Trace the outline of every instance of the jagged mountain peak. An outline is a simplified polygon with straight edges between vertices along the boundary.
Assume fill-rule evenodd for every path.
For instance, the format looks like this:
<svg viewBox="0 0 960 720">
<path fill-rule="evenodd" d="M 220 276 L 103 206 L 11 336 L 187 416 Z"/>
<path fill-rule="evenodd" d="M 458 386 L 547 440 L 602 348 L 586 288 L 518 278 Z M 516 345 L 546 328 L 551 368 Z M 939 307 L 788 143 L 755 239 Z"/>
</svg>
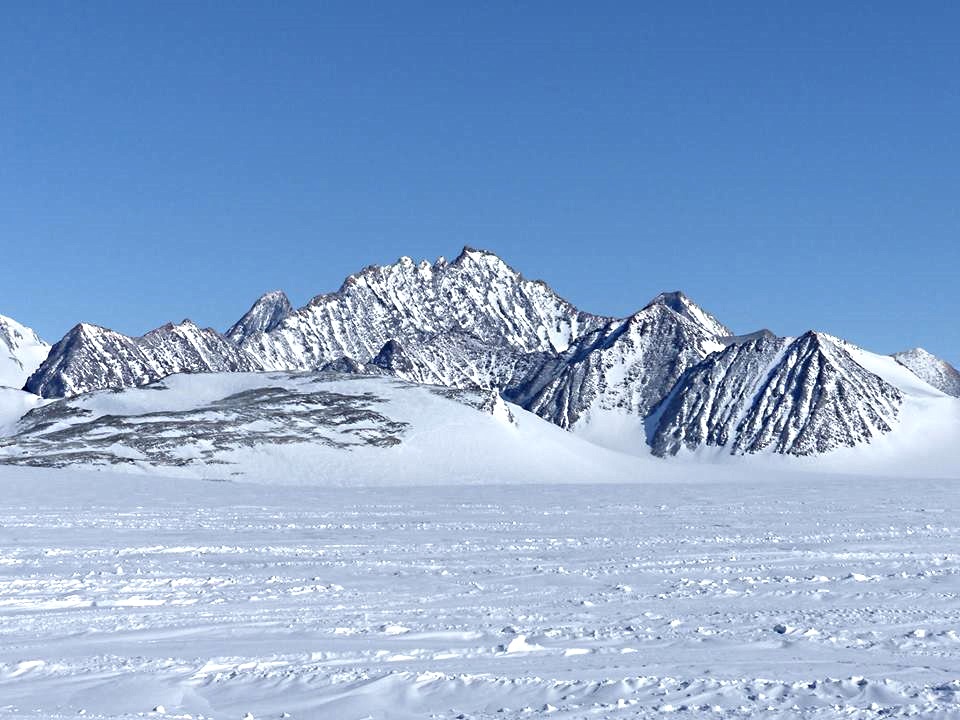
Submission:
<svg viewBox="0 0 960 720">
<path fill-rule="evenodd" d="M 273 290 L 262 295 L 239 321 L 229 328 L 225 334 L 233 343 L 241 344 L 247 337 L 272 330 L 293 313 L 294 309 L 287 296 L 282 290 Z"/>
<path fill-rule="evenodd" d="M 460 263 L 470 259 L 476 260 L 483 259 L 490 261 L 498 262 L 506 264 L 495 252 L 484 249 L 478 248 L 468 245 L 464 245 L 452 264 Z"/>
<path fill-rule="evenodd" d="M 811 455 L 871 442 L 877 436 L 891 431 L 897 422 L 903 398 L 899 390 L 859 364 L 849 352 L 854 347 L 826 333 L 810 331 L 794 339 L 761 335 L 745 343 L 733 344 L 712 355 L 686 373 L 650 420 L 650 441 L 655 454 L 668 455 L 705 446 L 723 447 L 733 454 L 768 452 L 796 455 Z"/>
<path fill-rule="evenodd" d="M 734 335 L 733 331 L 691 299 L 681 291 L 661 292 L 647 304 L 646 308 L 654 307 L 659 305 L 667 307 L 682 316 L 696 323 L 713 335 L 719 338 Z"/>
<path fill-rule="evenodd" d="M 169 321 L 160 326 L 149 331 L 142 336 L 144 337 L 159 333 L 180 330 L 189 331 L 200 330 L 199 326 L 189 318 L 185 318 L 178 322 Z"/>
<path fill-rule="evenodd" d="M 248 337 L 241 344 L 262 360 L 267 369 L 315 369 L 346 355 L 363 364 L 371 362 L 388 340 L 397 340 L 418 354 L 418 346 L 439 334 L 466 333 L 470 347 L 457 348 L 457 343 L 445 343 L 445 351 L 475 354 L 473 346 L 477 338 L 491 346 L 508 346 L 518 353 L 563 352 L 574 340 L 610 320 L 579 311 L 542 282 L 528 281 L 493 252 L 467 247 L 450 263 L 441 258 L 432 263 L 404 257 L 390 265 L 371 265 L 347 278 L 338 291 L 315 296 L 305 307 L 288 316 L 271 331 Z M 463 357 L 471 366 L 473 381 L 489 387 L 498 386 L 504 379 L 494 376 L 498 368 L 481 369 Z M 456 362 L 441 362 L 445 367 L 452 368 Z M 434 382 L 444 380 L 431 371 Z M 450 385 L 459 383 L 450 376 Z"/>
<path fill-rule="evenodd" d="M 892 356 L 897 362 L 907 368 L 922 380 L 945 394 L 960 398 L 960 371 L 945 360 L 920 347 L 897 353 Z"/>
</svg>

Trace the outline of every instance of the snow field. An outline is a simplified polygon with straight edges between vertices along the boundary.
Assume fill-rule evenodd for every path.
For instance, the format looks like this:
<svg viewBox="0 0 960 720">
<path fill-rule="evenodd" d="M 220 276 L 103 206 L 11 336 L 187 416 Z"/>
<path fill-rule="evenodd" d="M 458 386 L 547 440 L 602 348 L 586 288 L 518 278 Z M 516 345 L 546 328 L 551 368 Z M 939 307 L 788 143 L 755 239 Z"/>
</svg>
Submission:
<svg viewBox="0 0 960 720">
<path fill-rule="evenodd" d="M 891 481 L 863 478 L 743 478 L 740 482 L 347 489 L 254 485 L 7 467 L 0 475 L 0 718 L 280 718 L 602 718 L 803 718 L 960 717 L 960 485 L 946 481 Z"/>
</svg>

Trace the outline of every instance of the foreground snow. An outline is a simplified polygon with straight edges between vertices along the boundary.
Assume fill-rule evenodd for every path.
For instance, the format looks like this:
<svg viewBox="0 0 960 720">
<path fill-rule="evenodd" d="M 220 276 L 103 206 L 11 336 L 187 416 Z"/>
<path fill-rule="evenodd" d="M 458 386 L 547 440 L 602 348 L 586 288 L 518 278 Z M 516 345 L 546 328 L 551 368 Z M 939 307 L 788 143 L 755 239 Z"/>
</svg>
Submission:
<svg viewBox="0 0 960 720">
<path fill-rule="evenodd" d="M 960 488 L 957 482 L 766 476 L 752 480 L 620 485 L 344 489 L 256 485 L 5 467 L 0 478 L 0 718 L 243 718 L 447 718 L 575 718 L 731 717 L 801 718 L 960 717 Z"/>
</svg>

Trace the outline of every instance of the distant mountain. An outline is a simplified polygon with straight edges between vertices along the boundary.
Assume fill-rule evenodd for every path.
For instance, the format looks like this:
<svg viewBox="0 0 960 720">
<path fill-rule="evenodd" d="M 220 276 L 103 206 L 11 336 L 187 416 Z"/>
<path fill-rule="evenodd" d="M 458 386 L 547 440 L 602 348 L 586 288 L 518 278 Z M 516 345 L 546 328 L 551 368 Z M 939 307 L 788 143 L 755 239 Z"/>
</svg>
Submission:
<svg viewBox="0 0 960 720">
<path fill-rule="evenodd" d="M 904 402 L 918 393 L 932 402 L 943 396 L 930 386 L 956 394 L 955 370 L 919 350 L 896 357 L 923 380 L 910 384 L 876 357 L 832 336 L 811 332 L 797 338 L 779 338 L 767 330 L 740 336 L 680 291 L 662 293 L 630 317 L 616 319 L 580 311 L 540 281 L 528 280 L 492 253 L 466 247 L 454 261 L 419 262 L 404 257 L 393 265 L 371 266 L 349 277 L 336 292 L 316 296 L 297 311 L 280 290 L 265 294 L 224 334 L 186 322 L 162 327 L 136 339 L 90 325 L 79 325 L 52 348 L 48 357 L 27 382 L 26 389 L 45 397 L 69 397 L 93 391 L 146 385 L 173 373 L 316 371 L 391 376 L 413 383 L 494 392 L 554 424 L 603 445 L 635 453 L 665 456 L 714 448 L 725 454 L 813 455 L 870 444 L 900 426 Z"/>
<path fill-rule="evenodd" d="M 10 318 L 0 315 L 0 385 L 17 389 L 22 388 L 26 380 L 41 364 L 48 354 L 50 346 L 45 342 L 31 329 Z"/>
<path fill-rule="evenodd" d="M 960 398 L 960 372 L 946 361 L 935 356 L 922 348 L 916 348 L 911 350 L 894 354 L 896 361 L 909 369 L 921 379 L 948 395 Z"/>
<path fill-rule="evenodd" d="M 55 346 L 50 358 L 30 379 L 26 389 L 46 397 L 70 396 L 98 389 L 141 385 L 173 372 L 204 372 L 230 370 L 315 370 L 337 361 L 355 362 L 361 367 L 377 358 L 388 342 L 398 343 L 412 358 L 408 374 L 398 369 L 399 377 L 452 386 L 500 387 L 513 366 L 524 365 L 523 355 L 562 352 L 576 339 L 610 320 L 577 310 L 541 282 L 526 280 L 494 254 L 467 248 L 452 262 L 418 263 L 403 257 L 394 265 L 369 267 L 347 279 L 338 292 L 315 297 L 304 307 L 292 313 L 286 296 L 278 292 L 265 294 L 224 337 L 212 330 L 200 330 L 190 323 L 161 328 L 136 339 L 89 325 L 79 325 Z"/>
</svg>

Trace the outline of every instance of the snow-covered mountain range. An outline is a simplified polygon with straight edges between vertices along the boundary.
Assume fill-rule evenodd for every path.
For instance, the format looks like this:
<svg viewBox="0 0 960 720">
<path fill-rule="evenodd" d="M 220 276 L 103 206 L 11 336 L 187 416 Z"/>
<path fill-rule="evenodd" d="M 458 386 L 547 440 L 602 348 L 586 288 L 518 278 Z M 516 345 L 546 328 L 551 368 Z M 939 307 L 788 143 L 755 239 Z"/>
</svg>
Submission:
<svg viewBox="0 0 960 720">
<path fill-rule="evenodd" d="M 416 263 L 407 257 L 387 266 L 371 266 L 349 277 L 337 292 L 319 295 L 297 310 L 281 290 L 265 294 L 225 333 L 200 328 L 188 320 L 133 337 L 81 322 L 49 350 L 32 335 L 33 364 L 20 360 L 25 391 L 44 398 L 69 398 L 97 391 L 144 386 L 177 373 L 329 373 L 389 376 L 410 383 L 495 394 L 555 425 L 595 443 L 637 455 L 670 456 L 716 450 L 733 455 L 763 454 L 809 456 L 872 444 L 887 434 L 898 435 L 916 397 L 960 418 L 960 374 L 946 362 L 918 349 L 888 357 L 871 354 L 838 338 L 814 331 L 788 339 L 763 331 L 740 336 L 679 291 L 661 294 L 627 318 L 611 318 L 580 311 L 541 282 L 528 280 L 493 253 L 467 248 L 454 260 Z M 37 451 L 37 417 L 51 411 L 40 408 L 20 424 L 21 442 Z M 1 327 L 17 328 L 21 339 L 31 333 L 12 323 Z"/>
</svg>

